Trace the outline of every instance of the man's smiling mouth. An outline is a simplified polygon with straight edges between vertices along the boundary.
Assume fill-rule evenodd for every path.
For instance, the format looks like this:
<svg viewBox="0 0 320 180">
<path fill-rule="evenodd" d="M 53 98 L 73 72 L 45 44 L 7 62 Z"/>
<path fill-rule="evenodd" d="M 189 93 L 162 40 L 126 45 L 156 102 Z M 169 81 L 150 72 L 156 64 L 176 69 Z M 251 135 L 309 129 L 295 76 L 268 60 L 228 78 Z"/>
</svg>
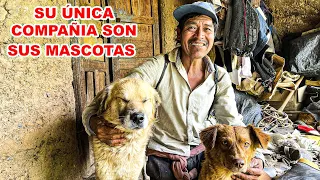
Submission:
<svg viewBox="0 0 320 180">
<path fill-rule="evenodd" d="M 188 44 L 194 46 L 207 46 L 207 43 L 205 42 L 196 42 L 192 41 Z"/>
</svg>

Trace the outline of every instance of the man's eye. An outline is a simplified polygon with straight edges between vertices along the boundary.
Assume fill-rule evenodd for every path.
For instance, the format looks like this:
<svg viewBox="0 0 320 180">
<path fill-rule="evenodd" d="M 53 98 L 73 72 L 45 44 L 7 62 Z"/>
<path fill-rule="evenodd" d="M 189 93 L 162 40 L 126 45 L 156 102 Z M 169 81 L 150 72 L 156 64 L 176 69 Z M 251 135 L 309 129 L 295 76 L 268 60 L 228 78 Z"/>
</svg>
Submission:
<svg viewBox="0 0 320 180">
<path fill-rule="evenodd" d="M 212 29 L 210 28 L 205 28 L 205 31 L 209 31 L 212 32 Z"/>
<path fill-rule="evenodd" d="M 196 27 L 192 26 L 188 27 L 187 29 L 192 31 L 196 30 Z"/>
</svg>

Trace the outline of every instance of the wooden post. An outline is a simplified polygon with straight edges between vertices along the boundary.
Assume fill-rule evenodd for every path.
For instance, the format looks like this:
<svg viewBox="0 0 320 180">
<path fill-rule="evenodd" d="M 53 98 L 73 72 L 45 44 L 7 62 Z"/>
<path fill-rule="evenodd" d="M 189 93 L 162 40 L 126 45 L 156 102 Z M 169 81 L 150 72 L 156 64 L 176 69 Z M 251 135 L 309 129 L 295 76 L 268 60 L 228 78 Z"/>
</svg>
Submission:
<svg viewBox="0 0 320 180">
<path fill-rule="evenodd" d="M 278 111 L 282 112 L 289 101 L 293 95 L 294 93 L 298 88 L 304 77 L 305 76 L 301 76 L 297 81 L 295 84 L 295 86 L 294 90 L 292 90 L 286 98 L 284 102 L 283 102 L 281 106 L 278 110 Z"/>
</svg>

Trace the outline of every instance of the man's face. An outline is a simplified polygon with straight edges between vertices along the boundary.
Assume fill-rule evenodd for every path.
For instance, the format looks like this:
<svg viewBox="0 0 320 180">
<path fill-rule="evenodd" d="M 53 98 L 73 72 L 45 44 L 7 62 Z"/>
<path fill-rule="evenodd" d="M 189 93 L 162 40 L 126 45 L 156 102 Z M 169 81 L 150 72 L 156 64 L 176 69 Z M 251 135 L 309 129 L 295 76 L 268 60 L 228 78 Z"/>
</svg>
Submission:
<svg viewBox="0 0 320 180">
<path fill-rule="evenodd" d="M 212 20 L 210 17 L 203 15 L 199 15 L 201 16 L 196 16 L 187 20 L 184 25 L 180 35 L 181 39 L 182 53 L 192 59 L 201 59 L 206 55 L 208 54 L 212 47 L 214 42 L 214 25 Z"/>
</svg>

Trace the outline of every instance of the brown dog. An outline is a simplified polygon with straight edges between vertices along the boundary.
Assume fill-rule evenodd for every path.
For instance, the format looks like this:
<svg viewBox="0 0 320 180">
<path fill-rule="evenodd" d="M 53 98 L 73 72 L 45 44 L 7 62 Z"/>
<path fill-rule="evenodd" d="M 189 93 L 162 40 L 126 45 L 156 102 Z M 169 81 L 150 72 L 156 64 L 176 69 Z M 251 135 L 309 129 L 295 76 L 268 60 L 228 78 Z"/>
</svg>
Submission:
<svg viewBox="0 0 320 180">
<path fill-rule="evenodd" d="M 152 127 L 155 120 L 156 109 L 160 102 L 160 98 L 156 90 L 147 83 L 139 79 L 125 78 L 113 83 L 105 90 L 99 93 L 94 100 L 100 104 L 99 110 L 97 114 L 103 117 L 108 122 L 117 126 L 115 127 L 124 131 L 127 140 L 123 145 L 111 147 L 101 141 L 97 138 L 93 136 L 93 149 L 96 168 L 96 177 L 100 180 L 137 180 L 145 162 L 145 152 L 149 137 L 152 131 Z"/>
<path fill-rule="evenodd" d="M 263 147 L 261 148 L 266 148 L 270 138 L 267 134 L 263 133 L 259 128 L 254 127 L 250 125 L 248 127 L 234 126 L 224 125 L 220 124 L 204 129 L 200 134 L 201 140 L 206 148 L 205 153 L 205 160 L 202 164 L 202 168 L 200 174 L 200 180 L 227 180 L 231 179 L 232 174 L 242 172 L 246 172 L 251 160 L 254 156 L 256 148 Z"/>
</svg>

